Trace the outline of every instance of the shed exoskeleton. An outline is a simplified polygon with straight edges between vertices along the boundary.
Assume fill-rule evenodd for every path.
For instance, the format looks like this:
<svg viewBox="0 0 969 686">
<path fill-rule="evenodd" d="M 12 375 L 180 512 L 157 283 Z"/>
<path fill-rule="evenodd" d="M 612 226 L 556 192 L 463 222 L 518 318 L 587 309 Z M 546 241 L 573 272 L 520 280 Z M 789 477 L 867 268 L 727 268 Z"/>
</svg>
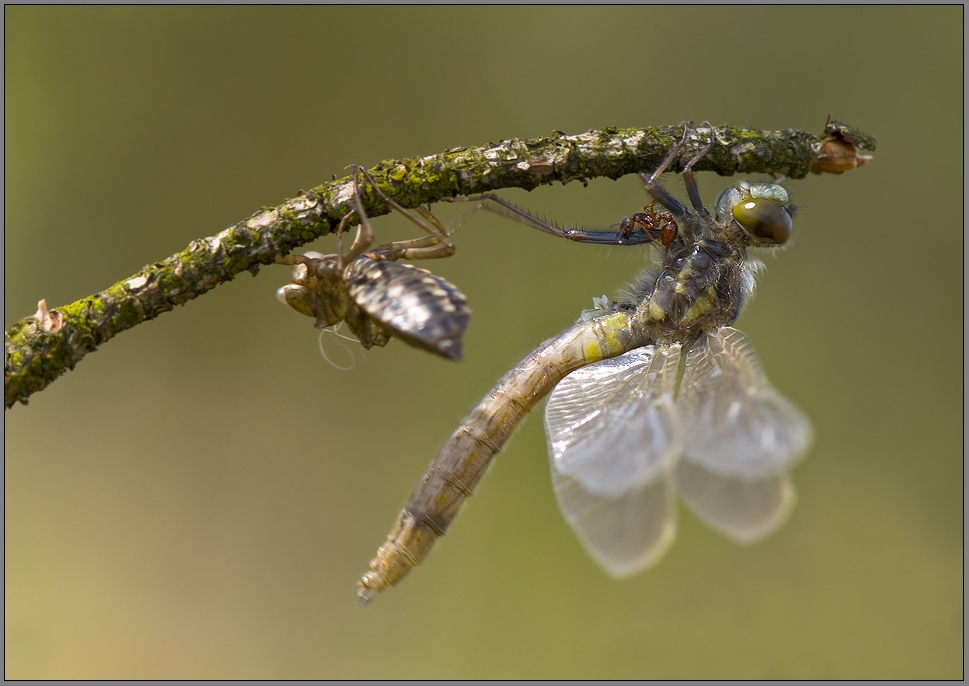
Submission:
<svg viewBox="0 0 969 686">
<path fill-rule="evenodd" d="M 393 337 L 451 360 L 460 361 L 462 337 L 469 331 L 471 312 L 466 296 L 453 284 L 425 269 L 396 261 L 445 257 L 454 253 L 455 248 L 446 231 L 428 210 L 417 208 L 418 219 L 384 194 L 364 169 L 354 166 L 354 207 L 343 219 L 337 231 L 338 253 L 327 255 L 313 252 L 276 258 L 279 264 L 295 265 L 291 283 L 277 290 L 278 299 L 305 315 L 315 317 L 318 329 L 345 323 L 366 349 L 385 345 Z M 382 199 L 431 235 L 417 239 L 384 244 L 372 249 L 373 230 L 359 197 L 357 173 L 363 175 Z M 354 243 L 345 254 L 340 246 L 346 222 L 355 214 L 361 221 Z"/>
</svg>

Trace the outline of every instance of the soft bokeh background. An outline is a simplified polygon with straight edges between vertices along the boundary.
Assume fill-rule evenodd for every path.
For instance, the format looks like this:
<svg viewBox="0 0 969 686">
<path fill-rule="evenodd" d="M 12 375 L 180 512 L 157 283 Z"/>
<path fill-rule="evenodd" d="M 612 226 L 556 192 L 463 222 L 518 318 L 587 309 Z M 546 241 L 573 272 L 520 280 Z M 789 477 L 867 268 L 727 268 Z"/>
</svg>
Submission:
<svg viewBox="0 0 969 686">
<path fill-rule="evenodd" d="M 611 581 L 590 561 L 558 513 L 549 482 L 540 412 L 525 423 L 427 564 L 364 611 L 356 605 L 355 584 L 426 465 L 469 408 L 527 351 L 574 320 L 596 295 L 612 294 L 643 266 L 643 252 L 567 244 L 491 216 L 477 216 L 458 233 L 459 254 L 431 266 L 466 292 L 475 310 L 463 364 L 455 365 L 398 343 L 369 352 L 353 371 L 339 371 L 320 359 L 312 322 L 277 304 L 273 291 L 289 279 L 288 268 L 263 268 L 113 340 L 43 392 L 5 413 L 5 675 L 9 678 L 444 678 L 833 678 L 960 678 L 963 650 L 962 274 L 963 8 L 792 8 L 66 8 L 7 7 L 5 11 L 5 152 L 4 325 L 32 313 L 42 297 L 54 308 L 95 292 L 257 211 L 359 164 L 511 138 L 706 119 L 741 126 L 821 130 L 828 113 L 879 138 L 874 162 L 861 170 L 789 183 L 802 211 L 794 247 L 770 258 L 760 289 L 741 321 L 775 384 L 813 418 L 817 444 L 794 473 L 800 500 L 788 525 L 762 543 L 743 548 L 710 531 L 681 507 L 678 540 L 659 566 L 628 581 Z M 632 177 L 504 195 L 560 221 L 607 226 L 645 204 L 640 182 Z M 381 240 L 417 235 L 400 217 L 375 220 Z M 729 180 L 700 173 L 701 190 L 710 203 Z M 332 238 L 307 247 L 330 252 Z M 439 205 L 444 221 L 461 213 Z"/>
</svg>

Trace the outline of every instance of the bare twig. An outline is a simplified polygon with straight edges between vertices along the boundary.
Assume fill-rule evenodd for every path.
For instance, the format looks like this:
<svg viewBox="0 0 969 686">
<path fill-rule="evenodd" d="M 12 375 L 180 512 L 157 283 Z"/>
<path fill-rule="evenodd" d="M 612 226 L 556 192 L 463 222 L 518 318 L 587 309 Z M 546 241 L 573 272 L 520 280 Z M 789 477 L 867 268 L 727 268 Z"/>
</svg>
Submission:
<svg viewBox="0 0 969 686">
<path fill-rule="evenodd" d="M 192 241 L 184 251 L 152 264 L 101 292 L 49 312 L 46 320 L 35 315 L 25 317 L 5 331 L 5 408 L 28 399 L 113 336 L 199 296 L 243 271 L 258 272 L 259 265 L 273 263 L 275 258 L 332 231 L 352 208 L 353 185 L 350 176 L 325 183 L 276 207 L 265 209 L 212 237 Z M 607 128 L 573 136 L 558 132 L 548 137 L 524 140 L 514 139 L 475 148 L 453 148 L 437 155 L 384 162 L 369 170 L 380 189 L 407 209 L 445 197 L 516 187 L 529 190 L 543 184 L 604 177 L 615 178 L 654 169 L 683 134 L 680 125 L 638 129 Z M 716 132 L 717 146 L 695 166 L 697 171 L 715 171 L 721 175 L 762 172 L 802 179 L 809 171 L 839 173 L 865 163 L 869 158 L 856 154 L 859 149 L 874 150 L 874 138 L 833 121 L 819 134 L 795 130 L 773 132 L 720 126 Z M 388 213 L 388 208 L 370 188 L 364 194 L 364 207 L 371 217 Z M 693 143 L 709 138 L 709 132 L 699 129 Z M 689 159 L 696 145 L 684 149 L 683 160 Z M 44 322 L 56 321 L 60 326 L 44 326 Z"/>
</svg>

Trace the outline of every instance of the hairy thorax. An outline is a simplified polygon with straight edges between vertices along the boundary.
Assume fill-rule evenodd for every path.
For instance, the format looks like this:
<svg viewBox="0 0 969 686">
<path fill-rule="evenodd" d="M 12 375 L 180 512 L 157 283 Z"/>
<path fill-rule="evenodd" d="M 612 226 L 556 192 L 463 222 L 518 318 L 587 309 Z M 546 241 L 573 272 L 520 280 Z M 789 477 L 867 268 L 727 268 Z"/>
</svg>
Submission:
<svg viewBox="0 0 969 686">
<path fill-rule="evenodd" d="M 652 331 L 651 339 L 658 341 L 688 342 L 702 331 L 710 331 L 734 322 L 739 314 L 745 295 L 745 285 L 747 281 L 746 250 L 737 244 L 732 245 L 709 238 L 700 237 L 689 241 L 679 239 L 669 246 L 661 271 L 648 291 L 648 296 L 637 307 L 633 320 Z"/>
</svg>

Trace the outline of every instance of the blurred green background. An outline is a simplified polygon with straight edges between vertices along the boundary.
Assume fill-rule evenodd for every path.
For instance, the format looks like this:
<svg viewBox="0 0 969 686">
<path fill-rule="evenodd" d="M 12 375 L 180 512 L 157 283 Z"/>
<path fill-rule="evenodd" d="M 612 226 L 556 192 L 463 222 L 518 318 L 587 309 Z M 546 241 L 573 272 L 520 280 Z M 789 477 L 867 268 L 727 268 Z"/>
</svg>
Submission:
<svg viewBox="0 0 969 686">
<path fill-rule="evenodd" d="M 588 558 L 559 514 L 550 487 L 540 411 L 525 423 L 427 564 L 364 611 L 356 605 L 355 585 L 436 450 L 492 383 L 534 346 L 570 324 L 595 295 L 612 294 L 644 266 L 643 252 L 568 244 L 492 216 L 477 216 L 457 233 L 458 254 L 431 267 L 468 294 L 475 316 L 459 366 L 394 342 L 346 372 L 322 361 L 311 321 L 276 303 L 274 290 L 289 280 L 289 268 L 266 267 L 112 340 L 43 392 L 5 413 L 5 677 L 35 678 L 961 678 L 963 666 L 962 254 L 963 9 L 959 7 L 261 8 L 6 8 L 5 14 L 5 147 L 4 324 L 33 313 L 42 297 L 53 309 L 100 290 L 204 237 L 358 165 L 511 138 L 708 119 L 716 124 L 821 131 L 828 114 L 878 137 L 875 160 L 862 170 L 788 183 L 801 208 L 794 246 L 772 257 L 739 327 L 752 339 L 773 383 L 813 419 L 817 442 L 794 473 L 800 500 L 788 525 L 760 544 L 742 548 L 708 529 L 681 507 L 678 540 L 656 568 L 622 583 L 608 578 Z M 646 204 L 638 178 L 503 194 L 536 212 L 568 223 L 607 226 Z M 380 240 L 417 235 L 401 217 L 375 221 Z M 700 173 L 701 192 L 710 204 L 730 180 Z M 332 251 L 332 237 L 306 248 Z M 462 212 L 437 206 L 445 222 Z M 680 179 L 663 182 L 683 198 Z"/>
</svg>

